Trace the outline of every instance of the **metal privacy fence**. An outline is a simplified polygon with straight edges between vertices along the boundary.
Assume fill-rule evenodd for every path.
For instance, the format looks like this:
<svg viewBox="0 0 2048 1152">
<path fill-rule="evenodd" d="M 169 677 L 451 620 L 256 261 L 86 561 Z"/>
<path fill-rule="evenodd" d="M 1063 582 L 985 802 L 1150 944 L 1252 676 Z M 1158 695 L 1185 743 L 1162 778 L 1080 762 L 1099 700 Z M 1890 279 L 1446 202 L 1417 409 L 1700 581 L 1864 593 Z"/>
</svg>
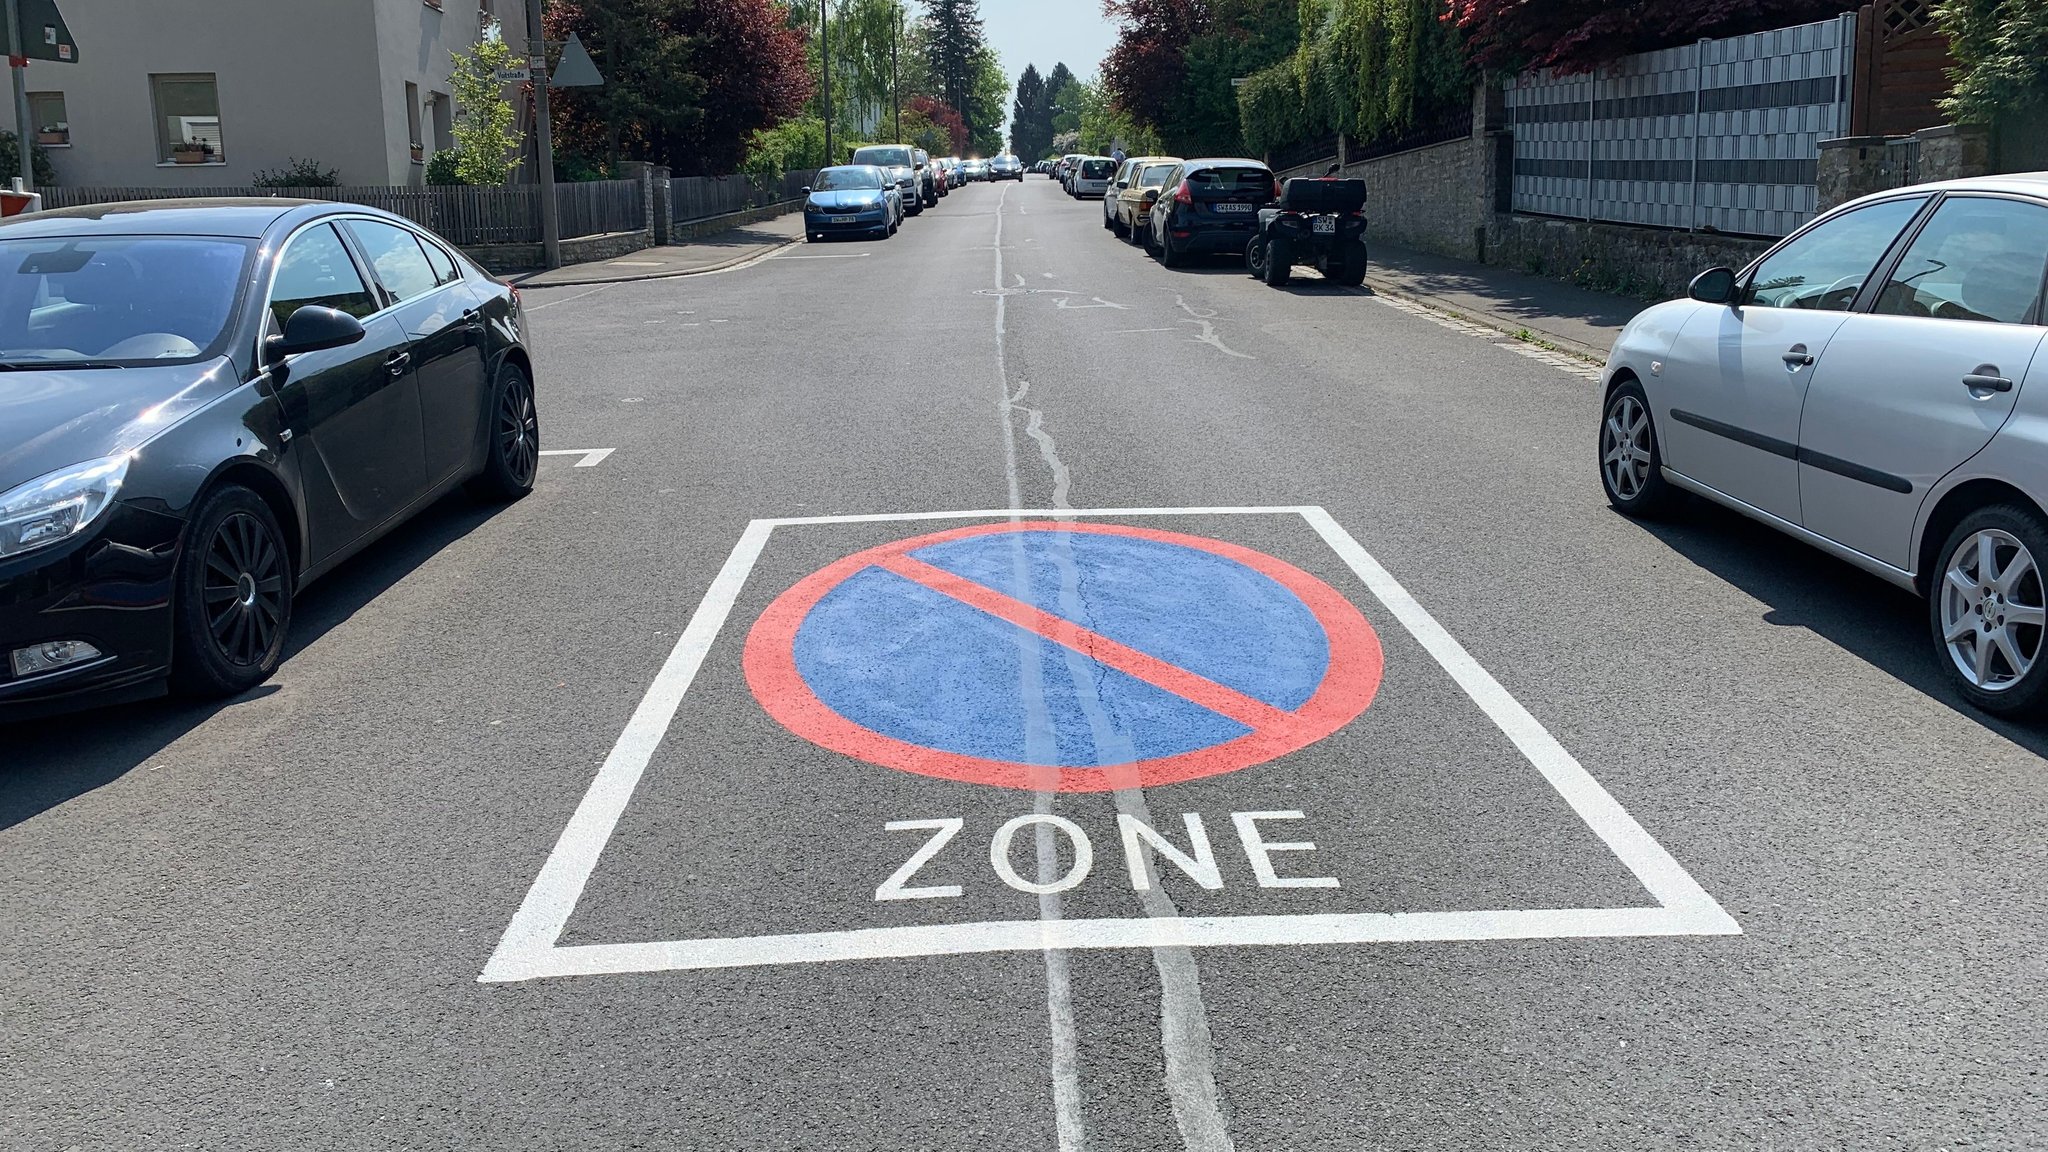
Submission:
<svg viewBox="0 0 2048 1152">
<path fill-rule="evenodd" d="M 1512 205 L 1517 212 L 1772 237 L 1785 235 L 1816 215 L 1818 141 L 1848 135 L 1856 15 L 1847 14 L 1815 23 L 1630 56 L 1593 75 L 1558 75 L 1547 70 L 1512 77 L 1506 89 L 1506 104 L 1514 151 Z"/>
<path fill-rule="evenodd" d="M 539 190 L 536 186 L 493 187 L 410 187 L 356 186 L 301 188 L 262 188 L 250 186 L 183 187 L 57 187 L 41 189 L 45 207 L 56 208 L 128 201 L 200 197 L 277 197 L 360 204 L 388 211 L 416 222 L 460 247 L 539 243 L 542 239 Z M 644 182 L 620 180 L 557 184 L 560 234 L 564 239 L 636 230 L 648 227 Z"/>
<path fill-rule="evenodd" d="M 673 177 L 669 183 L 672 221 L 681 224 L 798 199 L 815 177 L 815 169 L 787 173 L 779 179 L 750 176 L 698 177 Z"/>
</svg>

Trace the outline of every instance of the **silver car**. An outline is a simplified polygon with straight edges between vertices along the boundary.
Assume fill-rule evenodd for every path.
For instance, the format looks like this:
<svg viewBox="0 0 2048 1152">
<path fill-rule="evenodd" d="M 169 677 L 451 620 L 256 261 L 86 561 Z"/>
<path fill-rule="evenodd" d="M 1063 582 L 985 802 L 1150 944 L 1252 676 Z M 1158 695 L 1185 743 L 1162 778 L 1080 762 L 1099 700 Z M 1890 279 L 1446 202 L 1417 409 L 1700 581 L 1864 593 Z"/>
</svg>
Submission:
<svg viewBox="0 0 2048 1152">
<path fill-rule="evenodd" d="M 915 149 L 906 145 L 872 145 L 856 149 L 848 166 L 874 166 L 882 169 L 897 183 L 906 215 L 914 217 L 920 215 L 924 206 L 924 197 L 920 183 L 920 175 L 914 156 Z"/>
<path fill-rule="evenodd" d="M 1613 505 L 1632 516 L 1664 512 L 1680 489 L 1721 503 L 1924 597 L 1939 661 L 1973 705 L 2001 715 L 2040 713 L 2048 702 L 2048 605 L 2041 565 L 2048 562 L 2048 302 L 2048 172 L 1916 186 L 1865 197 L 1836 209 L 1783 241 L 1741 271 L 1713 268 L 1693 280 L 1688 299 L 1655 306 L 1628 323 L 1609 356 L 1599 438 L 1602 486 Z"/>
</svg>

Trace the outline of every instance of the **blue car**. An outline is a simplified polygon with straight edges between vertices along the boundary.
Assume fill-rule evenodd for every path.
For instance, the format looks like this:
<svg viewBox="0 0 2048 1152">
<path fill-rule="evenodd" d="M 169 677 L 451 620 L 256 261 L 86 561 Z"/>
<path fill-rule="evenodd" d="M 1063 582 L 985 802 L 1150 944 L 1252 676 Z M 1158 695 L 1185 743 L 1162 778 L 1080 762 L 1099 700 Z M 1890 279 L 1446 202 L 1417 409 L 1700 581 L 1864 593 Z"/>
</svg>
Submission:
<svg viewBox="0 0 2048 1152">
<path fill-rule="evenodd" d="M 855 234 L 885 239 L 897 232 L 906 212 L 899 187 L 881 168 L 870 165 L 849 165 L 819 169 L 811 186 L 806 188 L 805 211 L 807 240 L 817 242 L 832 234 Z"/>
</svg>

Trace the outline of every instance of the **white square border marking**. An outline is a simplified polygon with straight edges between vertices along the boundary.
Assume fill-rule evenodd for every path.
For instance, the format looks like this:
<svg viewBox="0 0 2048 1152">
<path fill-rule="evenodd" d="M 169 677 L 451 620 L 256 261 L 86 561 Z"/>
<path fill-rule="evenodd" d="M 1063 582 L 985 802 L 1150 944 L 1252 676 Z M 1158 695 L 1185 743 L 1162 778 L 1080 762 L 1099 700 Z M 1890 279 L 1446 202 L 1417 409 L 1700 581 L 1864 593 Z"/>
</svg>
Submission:
<svg viewBox="0 0 2048 1152">
<path fill-rule="evenodd" d="M 1741 928 L 1686 871 L 1325 509 L 1316 506 L 1199 508 L 1000 510 L 782 518 L 750 521 L 570 819 L 478 979 L 489 984 L 557 977 L 1012 951 L 1200 946 L 1250 946 L 1645 936 L 1741 935 Z M 1496 725 L 1657 902 L 1656 907 L 1004 921 L 637 943 L 559 946 L 557 942 L 642 776 L 775 529 L 816 525 L 950 520 L 1181 517 L 1221 515 L 1299 515 Z"/>
</svg>

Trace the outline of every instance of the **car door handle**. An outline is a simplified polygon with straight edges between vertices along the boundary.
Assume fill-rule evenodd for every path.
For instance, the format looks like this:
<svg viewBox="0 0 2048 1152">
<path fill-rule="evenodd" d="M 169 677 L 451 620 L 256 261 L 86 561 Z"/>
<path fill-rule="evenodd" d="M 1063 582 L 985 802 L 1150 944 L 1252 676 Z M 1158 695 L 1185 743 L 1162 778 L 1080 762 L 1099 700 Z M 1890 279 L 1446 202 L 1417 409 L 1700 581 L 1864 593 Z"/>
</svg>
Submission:
<svg viewBox="0 0 2048 1152">
<path fill-rule="evenodd" d="M 2014 382 L 2009 378 L 2000 375 L 1997 366 L 1986 364 L 1979 366 L 1974 372 L 1963 377 L 1963 384 L 1972 391 L 2009 392 L 2014 386 Z"/>
<path fill-rule="evenodd" d="M 464 325 L 472 327 L 479 327 L 483 326 L 480 308 L 471 308 L 461 312 L 461 320 Z"/>
<path fill-rule="evenodd" d="M 393 376 L 403 375 L 412 358 L 410 351 L 400 351 L 386 358 L 385 365 L 389 373 Z"/>
<path fill-rule="evenodd" d="M 1810 366 L 1815 363 L 1816 357 L 1808 352 L 1804 344 L 1796 344 L 1780 357 L 1788 367 L 1796 368 Z"/>
</svg>

